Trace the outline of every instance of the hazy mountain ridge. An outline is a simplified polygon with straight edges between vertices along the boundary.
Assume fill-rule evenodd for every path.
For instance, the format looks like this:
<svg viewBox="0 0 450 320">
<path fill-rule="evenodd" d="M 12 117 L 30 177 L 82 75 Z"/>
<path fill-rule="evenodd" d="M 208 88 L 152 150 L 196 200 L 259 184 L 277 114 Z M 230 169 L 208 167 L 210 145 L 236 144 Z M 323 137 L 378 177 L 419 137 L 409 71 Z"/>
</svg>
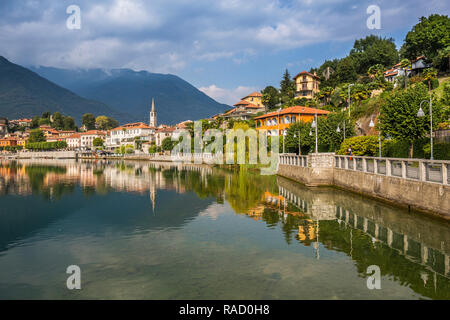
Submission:
<svg viewBox="0 0 450 320">
<path fill-rule="evenodd" d="M 58 84 L 71 90 L 81 96 L 90 99 L 100 101 L 123 113 L 130 114 L 133 121 L 148 121 L 149 112 L 152 98 L 155 99 L 158 123 L 173 124 L 186 120 L 195 120 L 208 117 L 221 112 L 231 107 L 217 102 L 184 80 L 175 75 L 151 73 L 144 71 L 135 71 L 128 69 L 114 69 L 110 70 L 96 69 L 78 69 L 72 70 L 47 67 L 30 67 L 38 74 Z"/>
<path fill-rule="evenodd" d="M 126 120 L 131 120 L 130 116 L 119 112 L 103 103 L 96 101 L 83 98 L 72 92 L 44 78 L 28 69 L 10 62 L 5 58 L 0 56 L 0 116 L 5 116 L 11 119 L 15 118 L 30 117 L 41 114 L 46 111 L 54 112 L 58 111 L 66 115 L 73 116 L 79 124 L 83 114 L 90 112 L 98 115 L 103 114 Z"/>
</svg>

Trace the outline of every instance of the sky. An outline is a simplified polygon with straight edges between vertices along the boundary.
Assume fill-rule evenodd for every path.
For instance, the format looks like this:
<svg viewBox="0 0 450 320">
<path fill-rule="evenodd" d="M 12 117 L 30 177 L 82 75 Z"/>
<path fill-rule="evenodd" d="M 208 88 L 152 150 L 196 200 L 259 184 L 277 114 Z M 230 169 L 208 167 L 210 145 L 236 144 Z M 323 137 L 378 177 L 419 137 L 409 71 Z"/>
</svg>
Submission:
<svg viewBox="0 0 450 320">
<path fill-rule="evenodd" d="M 15 63 L 27 66 L 38 65 L 67 68 L 127 68 L 152 72 L 176 74 L 220 102 L 233 104 L 252 91 L 261 90 L 268 85 L 278 86 L 285 68 L 293 75 L 305 70 L 319 66 L 327 59 L 341 58 L 347 55 L 355 40 L 373 34 L 394 39 L 399 47 L 408 31 L 418 22 L 420 17 L 434 13 L 450 15 L 450 1 L 442 0 L 369 0 L 194 0 L 0 0 L 0 54 Z M 380 29 L 369 29 L 366 24 L 369 17 L 367 10 L 373 4 L 380 8 Z M 67 22 L 74 11 L 67 12 L 67 8 L 73 4 L 80 8 L 80 29 L 67 28 Z"/>
</svg>

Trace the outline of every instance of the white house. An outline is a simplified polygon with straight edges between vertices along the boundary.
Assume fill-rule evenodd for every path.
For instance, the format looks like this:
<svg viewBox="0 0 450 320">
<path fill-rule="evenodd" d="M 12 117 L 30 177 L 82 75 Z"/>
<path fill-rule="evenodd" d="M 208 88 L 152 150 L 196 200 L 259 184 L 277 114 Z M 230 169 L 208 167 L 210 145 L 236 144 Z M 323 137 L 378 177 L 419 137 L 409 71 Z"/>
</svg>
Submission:
<svg viewBox="0 0 450 320">
<path fill-rule="evenodd" d="M 136 123 L 132 123 L 123 125 L 114 129 L 110 130 L 108 135 L 106 139 L 106 147 L 109 149 L 113 149 L 117 148 L 121 146 L 123 141 L 129 142 L 130 141 L 134 141 L 135 138 L 138 137 L 143 141 L 150 141 L 155 133 L 156 128 L 148 126 L 147 124 L 140 122 Z"/>
<path fill-rule="evenodd" d="M 93 148 L 93 143 L 94 139 L 99 138 L 103 139 L 105 142 L 106 132 L 98 130 L 92 130 L 82 133 L 80 133 L 81 138 L 80 145 L 81 149 L 85 150 L 89 150 Z"/>
<path fill-rule="evenodd" d="M 68 148 L 72 150 L 77 149 L 81 147 L 81 136 L 79 133 L 75 133 L 70 136 L 66 138 L 66 141 Z"/>
<path fill-rule="evenodd" d="M 177 128 L 171 127 L 164 127 L 156 130 L 155 137 L 155 141 L 157 146 L 161 146 L 165 138 L 171 138 L 174 133 L 175 133 L 176 129 Z"/>
<path fill-rule="evenodd" d="M 427 63 L 426 60 L 425 56 L 420 56 L 411 62 L 411 66 L 412 72 L 411 72 L 413 76 L 418 75 L 422 72 L 423 72 L 423 70 L 431 67 L 431 64 Z"/>
</svg>

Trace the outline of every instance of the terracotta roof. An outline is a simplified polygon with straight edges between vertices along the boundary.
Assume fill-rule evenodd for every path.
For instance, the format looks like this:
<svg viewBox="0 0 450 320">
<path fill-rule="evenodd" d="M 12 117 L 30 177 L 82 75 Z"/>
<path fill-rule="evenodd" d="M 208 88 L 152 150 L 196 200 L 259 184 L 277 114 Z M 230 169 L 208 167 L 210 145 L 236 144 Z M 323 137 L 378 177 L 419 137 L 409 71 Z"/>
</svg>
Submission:
<svg viewBox="0 0 450 320">
<path fill-rule="evenodd" d="M 392 71 L 394 72 L 385 73 L 384 75 L 385 77 L 394 76 L 398 74 L 398 71 Z"/>
<path fill-rule="evenodd" d="M 172 132 L 176 130 L 176 128 L 172 127 L 165 127 L 163 128 L 157 129 L 156 131 L 157 133 L 162 132 Z"/>
<path fill-rule="evenodd" d="M 235 108 L 230 110 L 227 112 L 223 114 L 226 115 L 227 115 L 232 113 L 236 111 L 237 108 Z"/>
<path fill-rule="evenodd" d="M 133 123 L 125 124 L 116 128 L 115 128 L 110 131 L 119 131 L 125 129 L 125 130 L 132 129 L 149 129 L 153 128 L 142 122 L 137 122 L 139 123 Z"/>
<path fill-rule="evenodd" d="M 330 111 L 319 109 L 302 106 L 292 106 L 294 107 L 290 107 L 283 109 L 279 112 L 275 111 L 275 112 L 268 113 L 254 118 L 255 119 L 262 119 L 274 116 L 289 114 L 308 114 L 312 115 L 316 113 L 319 115 L 329 114 L 331 112 Z"/>
<path fill-rule="evenodd" d="M 426 57 L 422 55 L 422 56 L 417 57 L 416 59 L 411 61 L 413 63 L 418 61 L 422 59 L 425 59 Z"/>
<path fill-rule="evenodd" d="M 241 105 L 246 107 L 247 108 L 262 108 L 245 100 L 241 100 L 241 101 L 233 105 L 236 106 L 241 106 Z"/>
<path fill-rule="evenodd" d="M 107 134 L 103 131 L 99 130 L 92 130 L 85 132 L 79 134 L 82 135 L 103 135 Z"/>
<path fill-rule="evenodd" d="M 313 77 L 317 78 L 315 79 L 320 79 L 320 77 L 316 75 L 306 71 L 302 71 L 293 78 L 294 79 L 298 78 L 299 76 L 306 75 Z"/>
<path fill-rule="evenodd" d="M 241 99 L 244 100 L 245 98 L 252 97 L 262 97 L 262 94 L 260 92 L 256 92 L 256 91 L 248 95 Z"/>
<path fill-rule="evenodd" d="M 80 135 L 82 134 L 76 133 L 68 137 L 66 138 L 68 139 L 78 139 L 82 136 Z"/>
</svg>

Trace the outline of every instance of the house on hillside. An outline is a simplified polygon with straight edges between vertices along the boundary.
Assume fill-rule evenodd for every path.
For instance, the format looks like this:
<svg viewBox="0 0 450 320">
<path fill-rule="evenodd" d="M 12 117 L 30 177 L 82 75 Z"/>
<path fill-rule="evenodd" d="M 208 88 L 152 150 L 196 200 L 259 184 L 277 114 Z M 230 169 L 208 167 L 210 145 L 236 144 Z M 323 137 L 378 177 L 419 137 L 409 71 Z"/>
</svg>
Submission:
<svg viewBox="0 0 450 320">
<path fill-rule="evenodd" d="M 119 147 L 124 144 L 133 144 L 137 137 L 138 139 L 144 141 L 150 141 L 155 133 L 156 129 L 155 127 L 152 127 L 142 122 L 135 123 L 126 124 L 110 130 L 106 138 L 106 144 L 107 149 L 112 150 Z"/>
<path fill-rule="evenodd" d="M 3 136 L 7 134 L 8 132 L 8 119 L 6 118 L 0 118 L 0 136 Z"/>
<path fill-rule="evenodd" d="M 296 97 L 301 98 L 312 99 L 316 93 L 320 91 L 319 87 L 320 85 L 320 80 L 319 76 L 315 73 L 310 73 L 306 71 L 302 71 L 294 77 L 296 88 Z"/>
<path fill-rule="evenodd" d="M 249 120 L 254 117 L 258 113 L 267 111 L 262 102 L 262 93 L 254 92 L 241 99 L 238 103 L 234 104 L 234 108 L 225 113 L 221 115 L 226 120 L 230 119 L 239 120 Z"/>
<path fill-rule="evenodd" d="M 427 64 L 426 58 L 425 56 L 421 56 L 415 59 L 416 60 L 411 61 L 411 75 L 414 76 L 419 75 L 426 69 L 430 68 L 432 64 L 428 63 Z"/>
<path fill-rule="evenodd" d="M 302 106 L 293 106 L 277 111 L 268 113 L 254 118 L 256 125 L 256 129 L 266 131 L 267 135 L 274 136 L 281 135 L 293 124 L 297 122 L 312 122 L 316 114 L 319 117 L 326 117 L 330 112 L 330 111 Z"/>
</svg>

